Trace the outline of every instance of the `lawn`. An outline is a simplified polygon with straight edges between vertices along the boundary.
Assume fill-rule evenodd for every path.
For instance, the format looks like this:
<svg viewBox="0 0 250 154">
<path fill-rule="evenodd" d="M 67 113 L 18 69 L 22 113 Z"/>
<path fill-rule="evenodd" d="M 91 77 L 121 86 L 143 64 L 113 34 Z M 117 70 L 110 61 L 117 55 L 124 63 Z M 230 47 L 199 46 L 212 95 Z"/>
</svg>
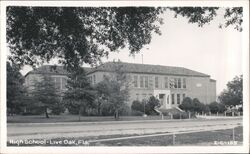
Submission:
<svg viewBox="0 0 250 154">
<path fill-rule="evenodd" d="M 46 141 L 45 144 L 21 144 L 18 146 L 86 146 L 85 143 L 89 143 L 88 146 L 220 146 L 238 145 L 242 145 L 243 139 L 243 127 L 241 126 L 234 129 L 235 137 L 235 141 L 232 145 L 233 135 L 233 130 L 231 129 L 212 131 L 198 132 L 194 133 L 180 134 L 176 135 L 175 140 L 175 144 L 173 145 L 173 135 L 167 135 L 152 137 L 147 137 L 130 139 L 118 140 L 109 141 L 95 142 L 88 142 L 94 140 L 114 138 L 134 136 L 139 136 L 135 134 L 133 135 L 114 135 L 93 137 L 63 138 L 56 138 Z M 17 144 L 10 144 L 8 141 L 7 146 L 17 146 Z"/>
<path fill-rule="evenodd" d="M 79 122 L 78 119 L 78 115 L 51 115 L 50 118 L 46 119 L 44 115 L 38 115 L 26 116 L 17 115 L 13 116 L 8 116 L 7 118 L 7 122 L 10 123 L 48 123 L 67 122 Z M 115 120 L 113 116 L 81 116 L 81 122 L 92 122 L 111 121 L 126 121 L 145 120 L 161 120 L 161 117 L 159 116 L 149 116 L 145 117 L 139 116 L 119 116 L 121 117 L 117 120 Z M 164 119 L 170 119 L 170 117 L 165 116 Z"/>
<path fill-rule="evenodd" d="M 198 146 L 227 146 L 232 145 L 233 137 L 233 130 L 231 129 L 226 129 L 228 130 L 223 130 L 211 131 L 192 133 L 182 134 L 176 135 L 175 139 L 175 143 L 174 146 L 189 146 L 187 145 L 193 146 L 197 145 Z M 129 139 L 125 140 L 107 141 L 99 143 L 98 142 L 91 145 L 96 146 L 94 145 L 100 146 L 98 145 L 105 146 L 156 146 L 173 146 L 173 135 L 167 135 L 163 136 L 151 137 L 141 138 Z M 237 145 L 242 145 L 243 139 L 243 127 L 238 127 L 234 129 L 235 133 L 235 140 L 237 143 Z"/>
</svg>

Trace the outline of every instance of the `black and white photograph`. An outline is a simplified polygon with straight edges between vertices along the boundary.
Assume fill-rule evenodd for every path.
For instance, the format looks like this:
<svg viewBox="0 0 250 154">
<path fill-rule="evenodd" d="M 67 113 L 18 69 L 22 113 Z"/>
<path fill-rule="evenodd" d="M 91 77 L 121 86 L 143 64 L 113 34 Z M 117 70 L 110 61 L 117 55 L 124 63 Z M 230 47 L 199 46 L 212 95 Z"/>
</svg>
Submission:
<svg viewBox="0 0 250 154">
<path fill-rule="evenodd" d="M 249 153 L 249 4 L 247 0 L 232 1 L 223 0 L 220 4 L 216 1 L 181 1 L 26 1 L 1 1 L 1 109 L 1 153 L 142 153 Z"/>
</svg>

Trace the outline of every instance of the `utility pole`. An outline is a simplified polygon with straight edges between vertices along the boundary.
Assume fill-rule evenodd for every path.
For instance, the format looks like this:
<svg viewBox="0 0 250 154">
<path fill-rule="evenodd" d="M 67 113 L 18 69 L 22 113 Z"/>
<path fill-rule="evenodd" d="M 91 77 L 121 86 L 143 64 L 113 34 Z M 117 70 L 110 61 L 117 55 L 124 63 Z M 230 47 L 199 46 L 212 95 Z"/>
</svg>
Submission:
<svg viewBox="0 0 250 154">
<path fill-rule="evenodd" d="M 142 58 L 142 65 L 143 63 L 143 53 L 141 54 Z"/>
</svg>

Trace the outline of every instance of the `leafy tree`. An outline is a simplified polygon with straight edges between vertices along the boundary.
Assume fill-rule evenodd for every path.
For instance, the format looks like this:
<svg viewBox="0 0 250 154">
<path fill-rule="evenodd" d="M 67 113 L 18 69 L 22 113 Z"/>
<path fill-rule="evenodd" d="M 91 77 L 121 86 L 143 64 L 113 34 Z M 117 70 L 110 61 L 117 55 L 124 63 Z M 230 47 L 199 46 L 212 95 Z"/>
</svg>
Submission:
<svg viewBox="0 0 250 154">
<path fill-rule="evenodd" d="M 145 112 L 144 111 L 144 104 L 141 102 L 136 100 L 132 102 L 131 109 L 135 111 Z"/>
<path fill-rule="evenodd" d="M 67 85 L 67 90 L 64 94 L 64 96 L 63 98 L 68 108 L 73 108 L 78 109 L 79 119 L 80 122 L 80 118 L 81 114 L 85 109 L 85 111 L 89 108 L 93 108 L 94 104 L 95 96 L 95 91 L 91 85 L 89 81 L 83 68 L 79 67 L 77 69 L 73 70 L 72 71 L 68 76 Z"/>
<path fill-rule="evenodd" d="M 188 18 L 188 22 L 191 23 L 197 23 L 199 27 L 203 27 L 206 24 L 210 23 L 217 15 L 220 10 L 220 8 L 218 7 L 174 7 L 169 9 L 173 11 L 177 14 L 175 14 L 176 19 L 178 16 L 182 16 Z M 224 23 L 220 23 L 219 28 L 226 27 L 230 26 L 230 25 L 234 26 L 235 29 L 241 32 L 243 29 L 242 30 L 243 16 L 243 8 L 241 7 L 232 7 L 230 8 L 223 8 L 224 10 Z"/>
<path fill-rule="evenodd" d="M 216 112 L 220 113 L 223 113 L 226 109 L 225 105 L 221 103 L 215 102 L 213 102 L 209 104 L 209 108 L 212 114 L 213 113 L 218 113 Z"/>
<path fill-rule="evenodd" d="M 128 76 L 122 71 L 122 67 L 123 67 L 122 63 L 117 62 L 113 62 L 116 64 L 114 64 L 115 68 L 114 69 L 114 73 L 109 76 L 105 76 L 103 81 L 99 82 L 96 87 L 97 90 L 99 95 L 98 97 L 101 97 L 106 102 L 106 106 L 109 106 L 109 111 L 113 113 L 115 118 L 115 119 L 119 119 L 119 114 L 125 107 L 126 106 L 125 102 L 128 101 L 129 93 L 128 89 L 129 85 Z"/>
<path fill-rule="evenodd" d="M 179 106 L 180 109 L 187 111 L 193 111 L 193 102 L 191 98 L 189 97 L 185 97 L 182 102 Z"/>
<path fill-rule="evenodd" d="M 92 64 L 98 62 L 102 56 L 107 56 L 110 52 L 114 52 L 127 46 L 132 54 L 139 52 L 145 45 L 151 43 L 152 33 L 161 34 L 159 27 L 163 22 L 159 15 L 166 10 L 170 10 L 176 13 L 175 18 L 179 15 L 188 18 L 190 23 L 196 23 L 200 26 L 210 22 L 217 15 L 218 7 L 172 7 L 168 8 L 152 7 L 31 7 L 9 6 L 7 9 L 7 40 L 11 53 L 10 60 L 19 65 L 23 65 L 27 64 L 33 66 L 40 63 L 47 62 L 53 58 L 58 58 L 59 62 L 71 68 L 78 66 L 84 63 Z M 242 17 L 243 7 L 235 7 L 233 8 L 226 8 L 224 16 L 225 20 L 225 28 L 229 25 L 235 25 L 235 28 L 241 31 Z"/>
<path fill-rule="evenodd" d="M 52 108 L 54 108 L 56 104 L 58 104 L 60 100 L 59 96 L 60 97 L 59 93 L 56 88 L 54 83 L 51 79 L 51 77 L 46 75 L 42 75 L 41 78 L 34 83 L 34 88 L 31 93 L 36 106 L 43 109 L 45 114 L 46 118 L 49 118 L 48 111 L 48 109 L 52 110 Z"/>
<path fill-rule="evenodd" d="M 49 61 L 51 58 L 58 57 L 60 62 L 70 67 L 82 65 L 80 64 L 85 63 L 92 64 L 110 52 L 116 51 L 120 48 L 123 48 L 128 45 L 128 47 L 132 53 L 136 53 L 142 48 L 144 44 L 150 44 L 152 31 L 160 34 L 159 29 L 160 18 L 157 16 L 162 12 L 162 8 L 146 7 L 15 7 L 11 6 L 7 8 L 7 38 L 12 56 L 9 58 L 19 64 L 26 64 L 33 65 L 42 61 Z"/>
<path fill-rule="evenodd" d="M 19 67 L 18 67 L 14 64 L 9 63 L 11 62 L 7 62 L 7 107 L 10 111 L 10 114 L 13 115 L 14 113 L 18 113 L 21 111 L 21 107 L 23 107 L 25 102 L 24 103 L 26 96 L 26 90 L 23 84 L 24 84 L 24 78 L 22 75 L 19 71 Z"/>
<path fill-rule="evenodd" d="M 243 90 L 243 76 L 241 75 L 242 76 L 237 76 L 231 81 L 227 83 L 227 89 L 226 89 L 220 94 L 219 98 L 220 102 L 228 106 L 234 105 L 232 106 L 238 105 L 242 105 L 243 101 L 242 102 L 243 98 L 242 92 Z"/>
<path fill-rule="evenodd" d="M 205 113 L 210 111 L 208 106 L 202 103 L 196 98 L 193 99 L 193 101 L 190 97 L 186 97 L 179 106 L 180 109 L 191 112 L 195 112 L 200 113 L 205 112 Z"/>
<path fill-rule="evenodd" d="M 160 107 L 160 105 L 161 107 L 160 102 L 156 97 L 152 96 L 151 96 L 146 104 L 146 108 L 145 106 L 146 110 L 146 114 L 150 115 L 158 113 L 154 110 L 155 108 L 156 107 Z"/>
</svg>

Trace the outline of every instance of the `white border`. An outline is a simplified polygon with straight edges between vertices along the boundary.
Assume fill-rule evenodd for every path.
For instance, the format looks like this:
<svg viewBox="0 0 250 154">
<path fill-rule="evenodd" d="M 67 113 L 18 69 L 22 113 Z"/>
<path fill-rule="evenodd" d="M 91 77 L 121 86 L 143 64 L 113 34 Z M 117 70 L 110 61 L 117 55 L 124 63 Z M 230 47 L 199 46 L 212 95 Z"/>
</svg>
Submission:
<svg viewBox="0 0 250 154">
<path fill-rule="evenodd" d="M 0 65 L 1 89 L 1 104 L 0 109 L 1 117 L 0 115 L 1 125 L 0 133 L 1 139 L 1 149 L 0 153 L 70 153 L 168 153 L 205 153 L 243 153 L 248 152 L 249 148 L 249 79 L 249 4 L 248 0 L 234 1 L 229 0 L 227 1 L 174 1 L 169 1 L 0 1 L 1 7 L 1 39 L 1 61 Z M 208 6 L 231 7 L 242 6 L 244 15 L 243 30 L 243 41 L 242 45 L 243 49 L 243 89 L 244 93 L 243 97 L 244 101 L 243 134 L 244 134 L 243 141 L 243 146 L 203 146 L 159 147 L 6 147 L 7 132 L 6 131 L 6 111 L 5 113 L 6 105 L 6 37 L 6 7 L 11 5 L 16 6 L 87 6 L 134 6 L 169 6 L 167 7 L 176 6 Z"/>
</svg>

